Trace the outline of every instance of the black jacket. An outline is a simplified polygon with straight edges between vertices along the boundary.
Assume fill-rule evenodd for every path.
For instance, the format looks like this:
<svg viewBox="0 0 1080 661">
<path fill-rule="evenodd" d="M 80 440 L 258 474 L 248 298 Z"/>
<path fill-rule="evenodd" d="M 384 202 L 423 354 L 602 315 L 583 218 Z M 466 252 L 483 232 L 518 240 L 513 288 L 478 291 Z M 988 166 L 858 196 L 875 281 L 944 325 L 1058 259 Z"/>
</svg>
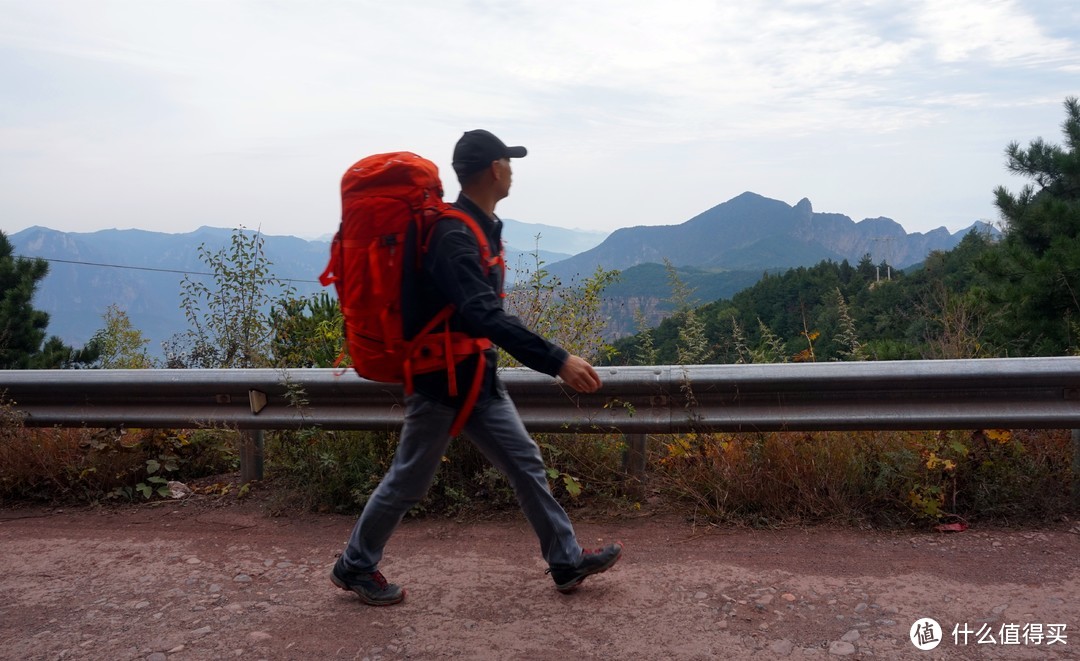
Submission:
<svg viewBox="0 0 1080 661">
<path fill-rule="evenodd" d="M 421 258 L 417 260 L 413 241 L 407 241 L 406 265 L 416 264 L 419 268 L 406 267 L 402 284 L 402 314 L 405 338 L 410 339 L 447 304 L 453 304 L 456 309 L 450 320 L 451 330 L 489 339 L 527 367 L 552 376 L 556 376 L 570 354 L 527 328 L 520 319 L 506 312 L 503 306 L 504 271 L 496 265 L 486 276 L 481 262 L 479 245 L 473 232 L 460 220 L 448 217 L 438 221 L 432 229 Z M 448 377 L 445 370 L 414 376 L 414 389 L 421 394 L 454 407 L 461 406 L 475 373 L 477 356 L 471 356 L 457 366 L 458 397 L 448 395 Z M 492 256 L 501 250 L 502 221 L 488 217 L 473 201 L 461 194 L 454 206 L 471 216 L 486 233 Z M 498 352 L 493 348 L 485 351 L 487 364 L 479 401 L 501 394 L 496 372 Z"/>
</svg>

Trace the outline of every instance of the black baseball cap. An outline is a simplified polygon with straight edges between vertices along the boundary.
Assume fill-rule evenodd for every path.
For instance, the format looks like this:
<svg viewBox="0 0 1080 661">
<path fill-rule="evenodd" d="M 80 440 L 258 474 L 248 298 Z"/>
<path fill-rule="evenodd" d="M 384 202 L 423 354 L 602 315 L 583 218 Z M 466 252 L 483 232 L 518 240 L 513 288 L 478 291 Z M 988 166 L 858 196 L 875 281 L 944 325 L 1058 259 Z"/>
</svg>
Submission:
<svg viewBox="0 0 1080 661">
<path fill-rule="evenodd" d="M 520 146 L 509 147 L 491 132 L 481 129 L 477 129 L 465 132 L 456 144 L 453 154 L 453 168 L 459 177 L 464 177 L 484 169 L 494 161 L 506 158 L 521 158 L 527 155 L 526 147 Z"/>
</svg>

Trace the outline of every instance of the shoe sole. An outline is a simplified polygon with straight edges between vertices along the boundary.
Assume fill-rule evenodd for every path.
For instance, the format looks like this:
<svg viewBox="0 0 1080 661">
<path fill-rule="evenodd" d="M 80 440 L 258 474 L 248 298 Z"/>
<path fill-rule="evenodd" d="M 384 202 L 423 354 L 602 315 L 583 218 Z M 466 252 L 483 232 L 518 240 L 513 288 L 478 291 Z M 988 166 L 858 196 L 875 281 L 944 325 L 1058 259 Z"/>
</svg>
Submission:
<svg viewBox="0 0 1080 661">
<path fill-rule="evenodd" d="M 361 592 L 353 589 L 343 581 L 341 581 L 332 571 L 329 577 L 332 584 L 336 587 L 355 594 L 366 604 L 374 606 L 387 606 L 401 603 L 405 598 L 405 590 L 402 589 L 400 596 L 391 600 L 374 600 Z"/>
<path fill-rule="evenodd" d="M 613 566 L 618 561 L 621 556 L 622 547 L 620 545 L 620 552 L 606 563 L 595 568 L 587 573 L 577 577 L 570 582 L 562 585 L 556 585 L 556 590 L 561 593 L 565 594 L 573 592 L 587 577 L 605 572 Z"/>
</svg>

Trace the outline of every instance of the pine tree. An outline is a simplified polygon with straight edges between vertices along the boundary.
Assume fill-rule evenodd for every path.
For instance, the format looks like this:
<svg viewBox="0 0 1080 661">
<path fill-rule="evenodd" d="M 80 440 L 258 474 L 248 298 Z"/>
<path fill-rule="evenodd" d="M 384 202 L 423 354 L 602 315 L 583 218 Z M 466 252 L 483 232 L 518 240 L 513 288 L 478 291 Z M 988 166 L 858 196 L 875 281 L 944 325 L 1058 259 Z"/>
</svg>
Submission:
<svg viewBox="0 0 1080 661">
<path fill-rule="evenodd" d="M 46 333 L 49 317 L 47 313 L 33 308 L 32 299 L 39 283 L 48 274 L 48 263 L 41 259 L 28 259 L 14 256 L 13 247 L 6 235 L 0 230 L 0 369 L 54 368 L 71 366 L 91 362 L 96 358 L 96 350 L 91 346 L 78 351 L 73 349 L 54 336 L 46 340 Z"/>
<path fill-rule="evenodd" d="M 1071 333 L 1080 315 L 1080 104 L 1076 97 L 1068 97 L 1064 103 L 1067 116 L 1062 126 L 1065 137 L 1065 146 L 1052 145 L 1038 138 L 1025 149 L 1015 142 L 1008 145 L 1006 152 L 1008 170 L 1033 180 L 1015 195 L 1000 186 L 995 191 L 996 203 L 1005 222 L 1002 249 L 992 253 L 980 263 L 995 280 L 994 295 L 1007 312 L 1006 331 L 1013 338 L 1013 352 L 1031 355 L 1053 355 L 1067 352 L 1078 343 Z"/>
</svg>

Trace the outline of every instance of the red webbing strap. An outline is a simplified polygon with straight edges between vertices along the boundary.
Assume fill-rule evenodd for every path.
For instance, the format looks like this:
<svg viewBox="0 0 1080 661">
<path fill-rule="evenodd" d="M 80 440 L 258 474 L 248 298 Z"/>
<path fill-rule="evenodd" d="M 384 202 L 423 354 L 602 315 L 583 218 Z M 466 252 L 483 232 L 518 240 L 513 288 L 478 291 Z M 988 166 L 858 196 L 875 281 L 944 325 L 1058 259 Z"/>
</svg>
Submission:
<svg viewBox="0 0 1080 661">
<path fill-rule="evenodd" d="M 437 326 L 450 318 L 454 312 L 455 308 L 452 304 L 448 304 L 435 315 L 416 335 L 410 344 L 415 343 L 421 338 L 431 333 Z"/>
<path fill-rule="evenodd" d="M 502 272 L 502 282 L 505 282 L 506 264 L 502 247 L 493 255 L 488 238 L 477 221 L 464 211 L 451 207 L 443 209 L 428 209 L 429 214 L 438 215 L 436 221 L 447 218 L 451 218 L 459 220 L 469 228 L 477 242 L 480 252 L 480 261 L 486 275 L 490 274 L 492 268 L 498 264 Z M 498 293 L 501 299 L 506 297 L 505 291 L 501 290 Z M 424 250 L 428 250 L 425 237 Z"/>
<path fill-rule="evenodd" d="M 319 277 L 320 284 L 324 287 L 328 286 L 338 280 L 338 275 L 334 271 L 336 261 L 333 256 L 332 256 L 325 269 Z"/>
<path fill-rule="evenodd" d="M 370 292 L 375 301 L 385 301 L 386 293 L 386 288 L 383 271 L 383 266 L 379 249 L 381 238 L 375 238 L 367 248 L 368 266 L 368 275 L 371 285 Z M 392 319 L 390 306 L 388 304 L 380 311 L 379 318 L 382 329 L 382 337 L 386 339 L 388 348 L 390 338 L 394 337 L 394 329 L 391 324 Z M 385 266 L 392 270 L 395 265 L 391 262 Z"/>
<path fill-rule="evenodd" d="M 463 212 L 459 212 L 449 216 L 460 220 L 472 231 L 480 249 L 480 261 L 485 270 L 485 274 L 490 273 L 491 268 L 495 263 L 487 237 L 475 219 Z"/>
<path fill-rule="evenodd" d="M 334 375 L 339 376 L 343 375 L 348 369 L 348 367 L 341 367 L 347 356 L 347 343 L 342 349 L 332 365 L 335 370 Z"/>
<path fill-rule="evenodd" d="M 475 220 L 467 214 L 462 213 L 460 216 L 456 214 L 452 216 L 461 220 L 473 233 L 478 243 L 481 254 L 481 263 L 485 271 L 485 275 L 489 275 L 493 267 L 498 266 L 501 270 L 501 281 L 505 282 L 506 265 L 502 249 L 493 255 L 486 235 Z M 500 288 L 498 294 L 501 299 L 506 297 L 506 292 Z"/>
<path fill-rule="evenodd" d="M 455 309 L 453 305 L 447 305 L 428 322 L 416 335 L 413 339 L 406 344 L 404 353 L 405 357 L 403 365 L 404 391 L 407 395 L 413 392 L 413 377 L 412 358 L 415 350 L 420 344 L 420 340 L 429 334 L 441 323 L 448 322 Z M 447 361 L 452 364 L 452 357 L 448 354 Z"/>
<path fill-rule="evenodd" d="M 377 299 L 382 299 L 385 295 L 385 289 L 382 266 L 379 261 L 379 256 L 377 252 L 374 248 L 374 243 L 367 251 L 368 265 L 368 276 L 371 284 L 370 291 L 371 295 Z"/>
<path fill-rule="evenodd" d="M 320 284 L 325 287 L 338 281 L 341 275 L 334 270 L 340 263 L 340 255 L 342 248 L 340 234 L 340 230 L 335 235 L 330 248 L 331 255 L 323 272 L 319 277 Z"/>
<path fill-rule="evenodd" d="M 486 356 L 484 351 L 478 352 L 477 367 L 475 371 L 470 389 L 465 401 L 456 416 L 451 426 L 449 433 L 451 437 L 457 436 L 462 430 L 473 410 L 477 402 L 482 385 L 484 373 L 486 365 Z"/>
<path fill-rule="evenodd" d="M 453 342 L 453 351 L 455 356 L 462 356 L 488 349 L 495 345 L 487 338 L 475 338 L 464 335 L 460 333 L 454 333 L 456 336 Z"/>
</svg>

